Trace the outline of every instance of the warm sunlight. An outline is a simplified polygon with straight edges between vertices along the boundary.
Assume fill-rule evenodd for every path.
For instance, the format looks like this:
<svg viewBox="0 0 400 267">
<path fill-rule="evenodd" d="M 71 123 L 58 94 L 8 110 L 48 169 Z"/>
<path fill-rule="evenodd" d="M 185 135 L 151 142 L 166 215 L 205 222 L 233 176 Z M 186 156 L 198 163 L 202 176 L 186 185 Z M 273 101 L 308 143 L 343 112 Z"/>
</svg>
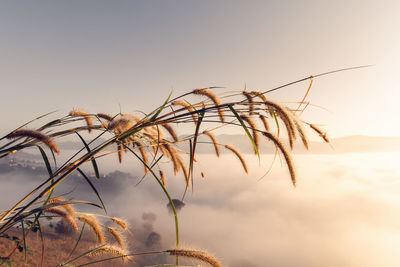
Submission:
<svg viewBox="0 0 400 267">
<path fill-rule="evenodd" d="M 77 267 L 81 266 L 186 267 L 192 266 L 235 267 L 291 266 L 302 267 L 338 266 L 347 267 L 400 266 L 400 166 L 400 125 L 397 120 L 399 101 L 400 38 L 396 30 L 400 28 L 400 2 L 392 1 L 214 1 L 47 1 L 35 2 L 22 0 L 0 2 L 0 76 L 2 121 L 0 128 L 0 267 L 23 266 Z"/>
</svg>

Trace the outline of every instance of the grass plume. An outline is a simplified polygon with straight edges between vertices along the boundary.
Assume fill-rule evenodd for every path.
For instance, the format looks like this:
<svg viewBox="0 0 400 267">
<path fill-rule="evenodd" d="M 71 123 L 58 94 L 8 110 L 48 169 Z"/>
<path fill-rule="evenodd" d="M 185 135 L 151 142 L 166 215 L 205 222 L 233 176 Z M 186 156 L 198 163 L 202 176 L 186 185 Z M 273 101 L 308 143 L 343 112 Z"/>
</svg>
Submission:
<svg viewBox="0 0 400 267">
<path fill-rule="evenodd" d="M 165 188 L 167 184 L 165 175 L 163 171 L 162 170 L 158 171 L 160 172 L 160 178 L 162 183 Z"/>
<path fill-rule="evenodd" d="M 242 120 L 246 121 L 250 127 L 250 128 L 252 131 L 253 138 L 255 145 L 258 150 L 259 146 L 259 141 L 257 128 L 255 123 L 249 116 L 245 115 L 241 115 Z M 257 154 L 256 148 L 255 150 L 255 154 Z"/>
<path fill-rule="evenodd" d="M 90 116 L 86 111 L 82 110 L 78 109 L 80 110 L 72 110 L 69 114 L 70 116 L 75 117 L 83 117 L 85 120 L 88 128 L 88 132 L 91 133 L 92 129 L 91 128 L 93 125 L 91 114 Z"/>
<path fill-rule="evenodd" d="M 218 113 L 220 118 L 221 122 L 224 122 L 225 121 L 224 116 L 224 112 L 222 107 L 219 106 L 222 105 L 222 104 L 218 97 L 209 89 L 204 88 L 202 89 L 196 89 L 192 92 L 196 95 L 201 95 L 206 96 L 210 99 L 211 99 L 215 106 L 217 106 Z"/>
<path fill-rule="evenodd" d="M 319 134 L 322 139 L 323 137 L 323 139 L 326 143 L 330 143 L 330 141 L 329 137 L 328 137 L 326 132 L 322 131 L 320 128 L 313 124 L 309 124 L 310 128 L 312 129 Z"/>
<path fill-rule="evenodd" d="M 204 132 L 203 130 L 203 134 L 207 135 L 211 140 L 212 141 L 214 146 L 215 152 L 218 158 L 220 156 L 219 147 L 219 146 L 216 139 L 215 135 L 209 131 L 205 130 Z"/>
<path fill-rule="evenodd" d="M 265 131 L 269 131 L 270 129 L 269 124 L 266 117 L 264 115 L 260 114 L 259 117 L 262 122 L 264 126 Z"/>
<path fill-rule="evenodd" d="M 113 117 L 108 114 L 102 113 L 98 113 L 95 115 L 99 118 L 100 118 L 104 119 L 108 121 L 112 121 L 113 119 Z"/>
<path fill-rule="evenodd" d="M 123 256 L 122 259 L 124 262 L 128 261 L 131 257 L 126 255 L 128 254 L 128 252 L 118 247 L 109 245 L 105 245 L 95 249 L 88 253 L 87 256 L 99 256 L 106 255 Z"/>
<path fill-rule="evenodd" d="M 116 230 L 117 229 L 111 227 L 107 227 L 108 232 L 114 237 L 120 247 L 123 249 L 125 248 L 125 242 L 120 232 Z"/>
<path fill-rule="evenodd" d="M 272 134 L 268 132 L 263 132 L 263 135 L 270 140 L 273 141 L 276 146 L 277 146 L 284 156 L 285 160 L 287 164 L 288 168 L 291 178 L 293 185 L 296 186 L 296 175 L 291 157 L 286 148 L 279 139 Z"/>
<path fill-rule="evenodd" d="M 68 213 L 70 216 L 75 217 L 75 211 L 73 207 L 71 206 L 73 205 L 68 204 L 65 204 L 61 205 Z M 57 197 L 55 198 L 51 198 L 47 203 L 47 204 L 56 203 L 64 202 L 66 200 L 61 197 Z"/>
<path fill-rule="evenodd" d="M 60 151 L 58 147 L 54 141 L 48 136 L 38 131 L 25 129 L 20 129 L 13 132 L 8 135 L 7 136 L 8 139 L 12 139 L 22 137 L 30 138 L 34 139 L 43 143 L 48 147 L 54 152 L 60 155 Z"/>
<path fill-rule="evenodd" d="M 242 92 L 242 93 L 246 98 L 248 102 L 249 108 L 249 115 L 253 115 L 254 113 L 254 107 L 253 94 L 251 92 L 243 91 Z"/>
<path fill-rule="evenodd" d="M 96 237 L 98 242 L 101 244 L 103 244 L 105 243 L 105 239 L 103 231 L 99 223 L 95 217 L 91 215 L 85 215 L 81 216 L 78 216 L 78 220 L 89 225 Z"/>
<path fill-rule="evenodd" d="M 177 248 L 175 249 L 167 250 L 166 252 L 170 254 L 170 255 L 181 256 L 190 258 L 202 261 L 209 264 L 213 267 L 222 267 L 222 264 L 214 257 L 207 253 L 202 251 L 194 250 L 183 248 Z"/>
<path fill-rule="evenodd" d="M 45 210 L 46 213 L 50 213 L 58 215 L 64 219 L 75 231 L 78 231 L 78 226 L 74 217 L 72 216 L 66 211 L 60 207 L 56 206 L 54 207 L 52 207 Z"/>
<path fill-rule="evenodd" d="M 248 173 L 248 169 L 245 161 L 241 153 L 236 148 L 231 145 L 227 145 L 229 144 L 225 145 L 225 149 L 226 148 L 234 153 L 238 158 L 240 160 L 244 170 L 245 170 L 246 173 Z"/>
<path fill-rule="evenodd" d="M 164 123 L 160 125 L 167 130 L 172 137 L 175 142 L 177 142 L 179 139 L 175 131 L 170 124 L 166 123 Z"/>
<path fill-rule="evenodd" d="M 272 108 L 276 111 L 281 120 L 284 122 L 286 129 L 288 133 L 288 138 L 290 143 L 290 147 L 293 148 L 294 140 L 296 139 L 296 135 L 295 126 L 293 121 L 292 116 L 286 109 L 277 103 L 276 103 L 272 101 L 268 100 L 264 102 L 267 107 Z"/>
<path fill-rule="evenodd" d="M 192 106 L 187 102 L 183 100 L 176 100 L 171 103 L 171 104 L 175 106 L 181 106 L 185 108 L 190 112 L 193 112 L 194 110 Z M 197 115 L 194 113 L 190 114 L 192 115 L 193 121 L 196 125 L 197 123 Z"/>
<path fill-rule="evenodd" d="M 128 228 L 128 223 L 124 220 L 120 218 L 116 217 L 111 218 L 112 221 L 124 230 L 127 230 Z"/>
</svg>

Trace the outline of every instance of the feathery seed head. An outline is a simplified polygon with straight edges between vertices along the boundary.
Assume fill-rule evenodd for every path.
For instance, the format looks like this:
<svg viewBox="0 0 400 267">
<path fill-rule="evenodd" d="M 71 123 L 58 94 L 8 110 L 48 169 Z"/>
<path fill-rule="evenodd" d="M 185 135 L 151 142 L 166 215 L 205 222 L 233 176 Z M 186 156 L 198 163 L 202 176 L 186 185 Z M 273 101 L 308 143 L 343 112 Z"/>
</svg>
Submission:
<svg viewBox="0 0 400 267">
<path fill-rule="evenodd" d="M 203 134 L 204 134 L 208 136 L 209 136 L 213 143 L 217 157 L 221 156 L 220 155 L 219 150 L 219 146 L 216 139 L 215 135 L 209 131 L 205 130 L 204 132 L 203 130 Z"/>
<path fill-rule="evenodd" d="M 210 99 L 211 99 L 215 106 L 219 106 L 222 104 L 218 97 L 210 90 L 205 88 L 201 89 L 196 89 L 192 92 L 196 95 L 202 95 L 206 96 Z M 218 107 L 217 109 L 221 122 L 224 122 L 224 112 L 222 107 Z"/>
<path fill-rule="evenodd" d="M 67 222 L 75 231 L 78 231 L 78 226 L 74 217 L 69 214 L 64 210 L 57 206 L 49 208 L 43 210 L 48 213 L 52 213 L 58 215 L 63 218 L 63 220 Z"/>
<path fill-rule="evenodd" d="M 127 230 L 128 228 L 128 223 L 124 220 L 120 218 L 115 217 L 114 216 L 111 220 L 116 224 L 120 226 L 123 230 Z"/>
<path fill-rule="evenodd" d="M 107 114 L 103 113 L 97 113 L 97 115 L 96 113 L 97 117 L 104 119 L 108 121 L 112 121 L 113 119 L 113 117 Z"/>
<path fill-rule="evenodd" d="M 286 148 L 277 137 L 272 134 L 268 132 L 263 132 L 263 135 L 270 140 L 273 141 L 276 146 L 277 146 L 284 156 L 285 160 L 286 161 L 293 185 L 296 186 L 296 175 L 293 164 L 292 160 L 289 153 L 287 152 Z"/>
<path fill-rule="evenodd" d="M 65 204 L 61 205 L 68 213 L 70 215 L 73 217 L 75 216 L 75 211 L 72 206 L 73 205 L 68 204 Z M 53 203 L 57 203 L 67 201 L 64 198 L 60 197 L 55 197 L 57 198 L 52 198 L 46 203 L 50 204 Z"/>
<path fill-rule="evenodd" d="M 91 128 L 93 125 L 91 114 L 90 116 L 86 111 L 82 110 L 72 110 L 69 114 L 70 116 L 75 117 L 83 117 L 85 120 L 88 128 L 88 132 L 91 133 L 92 129 Z"/>
<path fill-rule="evenodd" d="M 21 137 L 25 137 L 35 139 L 43 143 L 48 147 L 54 152 L 58 154 L 60 153 L 60 151 L 58 147 L 52 139 L 48 136 L 38 131 L 25 129 L 20 129 L 11 133 L 6 137 L 9 139 L 13 139 Z"/>
<path fill-rule="evenodd" d="M 225 145 L 225 149 L 226 148 L 233 152 L 238 158 L 240 160 L 244 170 L 245 170 L 246 173 L 248 173 L 248 171 L 246 163 L 242 155 L 236 148 L 231 145 Z"/>
<path fill-rule="evenodd" d="M 125 242 L 120 232 L 116 230 L 117 229 L 111 227 L 107 227 L 108 232 L 113 236 L 119 245 L 120 247 L 124 249 L 125 247 Z"/>
<path fill-rule="evenodd" d="M 254 107 L 253 94 L 251 92 L 243 91 L 242 92 L 242 93 L 247 99 L 249 107 L 249 114 L 252 115 L 254 114 Z"/>
<path fill-rule="evenodd" d="M 309 125 L 311 128 L 312 129 L 320 135 L 326 143 L 330 143 L 330 141 L 329 137 L 328 137 L 326 132 L 323 131 L 315 125 L 313 124 L 309 124 Z"/>
<path fill-rule="evenodd" d="M 194 250 L 183 248 L 174 248 L 176 249 L 167 250 L 166 252 L 170 255 L 181 256 L 199 260 L 207 263 L 214 267 L 222 267 L 222 264 L 214 257 L 202 251 Z"/>
<path fill-rule="evenodd" d="M 126 262 L 132 258 L 132 256 L 125 256 L 129 253 L 126 251 L 118 247 L 109 245 L 105 245 L 95 249 L 85 255 L 88 256 L 99 256 L 107 254 L 110 254 L 116 256 L 123 256 L 121 257 L 124 262 Z"/>
<path fill-rule="evenodd" d="M 88 224 L 91 228 L 93 232 L 96 236 L 98 242 L 102 244 L 106 243 L 105 242 L 105 239 L 104 234 L 102 230 L 100 225 L 95 217 L 90 215 L 85 215 L 83 216 L 78 216 L 78 220 L 79 220 L 84 223 Z"/>
</svg>

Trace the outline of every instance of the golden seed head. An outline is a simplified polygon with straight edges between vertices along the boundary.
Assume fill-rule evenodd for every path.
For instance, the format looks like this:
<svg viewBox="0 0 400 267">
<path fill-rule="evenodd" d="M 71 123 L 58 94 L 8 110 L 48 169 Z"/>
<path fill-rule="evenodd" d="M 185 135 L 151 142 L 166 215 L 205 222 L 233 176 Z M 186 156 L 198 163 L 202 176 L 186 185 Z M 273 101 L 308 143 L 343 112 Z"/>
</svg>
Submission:
<svg viewBox="0 0 400 267">
<path fill-rule="evenodd" d="M 201 251 L 188 249 L 182 248 L 178 248 L 165 251 L 171 255 L 187 257 L 194 259 L 196 259 L 207 263 L 214 267 L 222 267 L 222 264 L 214 257 L 205 252 Z"/>
<path fill-rule="evenodd" d="M 246 163 L 242 155 L 236 148 L 231 145 L 225 145 L 225 149 L 226 148 L 233 152 L 238 158 L 240 160 L 244 170 L 245 170 L 246 173 L 248 173 L 248 171 Z"/>
<path fill-rule="evenodd" d="M 58 154 L 60 153 L 60 151 L 58 147 L 52 139 L 48 136 L 38 131 L 25 129 L 20 129 L 11 133 L 6 137 L 9 139 L 14 139 L 20 137 L 25 137 L 35 139 L 43 143 L 48 147 L 54 152 Z"/>
<path fill-rule="evenodd" d="M 83 215 L 85 216 L 80 216 L 79 215 L 78 220 L 89 225 L 96 236 L 98 242 L 102 244 L 106 243 L 105 242 L 105 239 L 104 234 L 102 230 L 100 225 L 95 217 L 90 215 Z"/>
</svg>

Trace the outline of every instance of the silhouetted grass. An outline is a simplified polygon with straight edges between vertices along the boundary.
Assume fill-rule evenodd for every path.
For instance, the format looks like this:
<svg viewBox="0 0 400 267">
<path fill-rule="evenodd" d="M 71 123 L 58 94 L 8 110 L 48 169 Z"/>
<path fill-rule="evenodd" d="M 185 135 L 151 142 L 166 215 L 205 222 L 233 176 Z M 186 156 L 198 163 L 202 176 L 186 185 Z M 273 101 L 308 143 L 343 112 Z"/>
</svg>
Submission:
<svg viewBox="0 0 400 267">
<path fill-rule="evenodd" d="M 167 178 L 158 162 L 162 158 L 168 158 L 176 175 L 182 172 L 186 189 L 193 186 L 194 177 L 200 175 L 204 177 L 203 170 L 198 168 L 195 156 L 199 135 L 209 136 L 210 149 L 214 149 L 218 158 L 220 146 L 230 149 L 238 158 L 247 174 L 246 158 L 231 144 L 220 144 L 213 132 L 224 127 L 228 132 L 232 127 L 241 128 L 245 137 L 253 147 L 256 154 L 260 157 L 259 144 L 262 140 L 259 135 L 274 143 L 277 153 L 281 153 L 286 162 L 293 185 L 296 185 L 296 176 L 290 152 L 299 135 L 304 146 L 308 149 L 307 136 L 303 126 L 308 126 L 329 143 L 326 133 L 314 125 L 302 121 L 298 116 L 307 104 L 304 97 L 296 109 L 286 107 L 267 98 L 266 93 L 303 81 L 331 73 L 331 72 L 309 77 L 264 92 L 246 91 L 233 92 L 224 96 L 222 102 L 217 93 L 221 88 L 213 87 L 196 89 L 172 99 L 170 94 L 161 106 L 141 118 L 136 114 L 120 114 L 111 115 L 96 112 L 92 113 L 84 110 L 73 110 L 68 115 L 46 122 L 39 127 L 30 126 L 44 120 L 48 114 L 40 117 L 12 131 L 0 139 L 0 158 L 5 157 L 29 147 L 38 146 L 49 174 L 44 181 L 8 210 L 0 212 L 0 239 L 6 239 L 7 233 L 16 233 L 16 225 L 21 228 L 20 237 L 0 250 L 2 262 L 12 262 L 24 265 L 16 255 L 18 250 L 27 252 L 26 243 L 36 246 L 33 252 L 34 261 L 41 265 L 57 262 L 61 266 L 81 266 L 78 264 L 98 264 L 104 260 L 89 260 L 90 256 L 107 253 L 116 258 L 127 259 L 135 254 L 125 250 L 123 233 L 129 230 L 126 223 L 121 219 L 100 214 L 86 214 L 78 211 L 77 204 L 92 205 L 104 210 L 104 205 L 100 195 L 86 174 L 82 171 L 81 166 L 90 163 L 97 178 L 101 180 L 96 159 L 117 153 L 119 162 L 124 160 L 122 152 L 127 152 L 143 164 L 145 176 L 152 176 L 166 196 L 174 213 L 176 243 L 173 249 L 141 253 L 161 253 L 179 256 L 191 257 L 215 266 L 221 266 L 218 260 L 201 251 L 180 248 L 178 218 L 174 204 L 167 189 Z M 67 251 L 56 256 L 44 257 L 46 242 L 32 242 L 32 235 L 39 235 L 43 241 L 43 228 L 40 222 L 48 216 L 57 216 L 73 228 L 77 235 L 75 245 L 69 244 Z M 74 171 L 79 172 L 89 184 L 101 204 L 73 200 L 67 201 L 53 196 L 53 190 Z M 82 148 L 62 164 L 50 164 L 56 161 L 56 154 L 61 153 L 56 142 L 67 136 L 77 136 L 82 142 Z M 91 229 L 95 234 L 97 247 L 81 249 L 82 237 L 85 229 Z M 193 126 L 193 135 L 179 135 L 175 129 L 177 124 L 187 124 Z M 290 149 L 287 148 L 282 137 L 282 131 L 286 132 Z M 114 223 L 119 229 L 104 226 L 107 220 Z M 83 138 L 82 132 L 92 133 L 92 138 Z M 105 137 L 106 141 L 95 143 Z M 48 148 L 47 152 L 41 147 L 44 145 Z M 107 230 L 110 236 L 104 236 Z M 36 247 L 43 247 L 40 252 Z M 116 246 L 110 246 L 116 241 Z"/>
</svg>

